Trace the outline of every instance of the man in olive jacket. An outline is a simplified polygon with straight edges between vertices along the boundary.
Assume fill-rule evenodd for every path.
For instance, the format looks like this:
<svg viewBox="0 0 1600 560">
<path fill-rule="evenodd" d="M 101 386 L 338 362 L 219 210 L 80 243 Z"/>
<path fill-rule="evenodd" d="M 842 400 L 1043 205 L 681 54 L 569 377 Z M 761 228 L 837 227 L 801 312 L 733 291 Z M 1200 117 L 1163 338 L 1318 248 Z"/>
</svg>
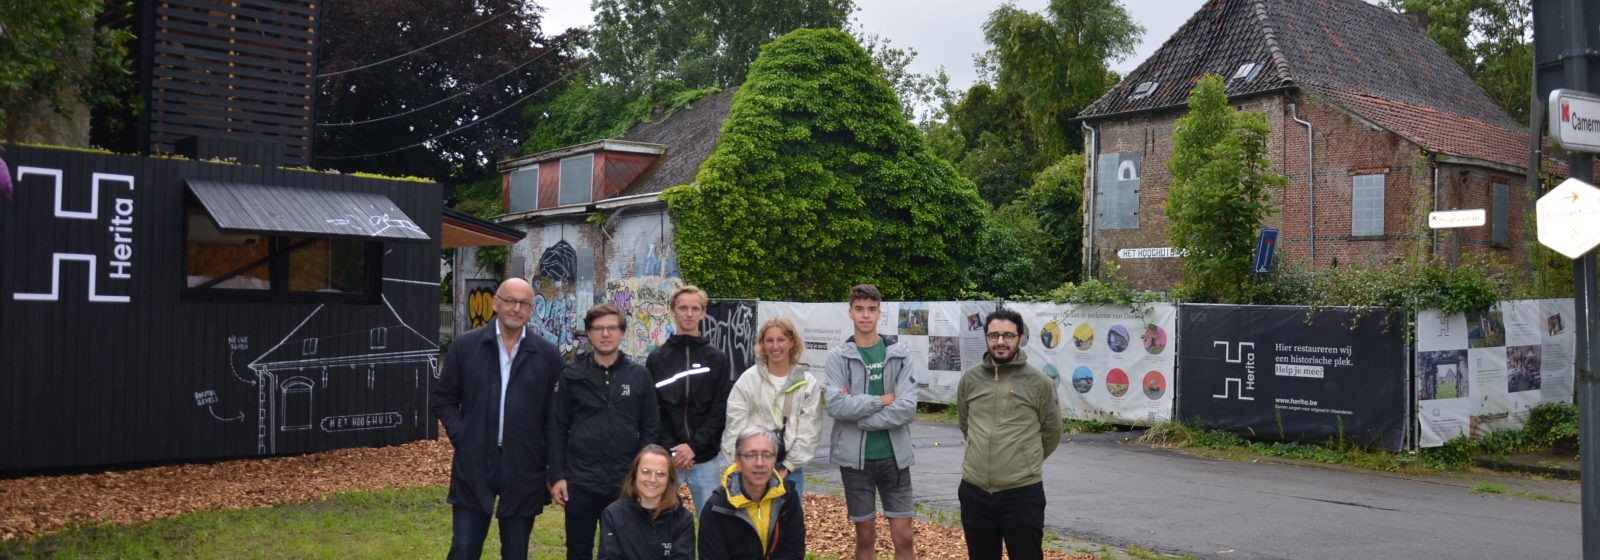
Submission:
<svg viewBox="0 0 1600 560">
<path fill-rule="evenodd" d="M 962 524 L 970 559 L 1000 559 L 1002 544 L 1011 560 L 1041 559 L 1045 500 L 1042 479 L 1043 461 L 1058 447 L 1062 431 L 1059 401 L 1051 380 L 1026 362 L 1026 355 L 1020 349 L 1023 320 L 1017 312 L 999 308 L 984 320 L 987 349 L 983 362 L 964 370 L 959 383 L 957 398 L 959 425 L 967 444 L 963 462 L 963 476 L 958 491 Z"/>
<path fill-rule="evenodd" d="M 493 300 L 495 317 L 491 324 L 459 335 L 443 361 L 441 374 L 433 393 L 432 411 L 442 422 L 455 449 L 448 500 L 453 507 L 453 537 L 448 559 L 479 559 L 492 515 L 499 517 L 502 558 L 526 559 L 534 517 L 540 514 L 549 497 L 546 475 L 546 428 L 551 392 L 562 366 L 559 350 L 526 325 L 531 315 L 534 293 L 528 282 L 515 277 L 501 284 Z"/>
</svg>

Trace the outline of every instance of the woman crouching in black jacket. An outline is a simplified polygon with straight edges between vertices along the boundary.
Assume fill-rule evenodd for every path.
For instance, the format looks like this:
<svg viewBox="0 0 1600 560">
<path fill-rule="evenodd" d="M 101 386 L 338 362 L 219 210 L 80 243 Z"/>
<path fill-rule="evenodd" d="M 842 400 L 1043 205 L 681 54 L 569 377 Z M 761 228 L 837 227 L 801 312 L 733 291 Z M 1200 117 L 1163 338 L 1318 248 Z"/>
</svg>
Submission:
<svg viewBox="0 0 1600 560">
<path fill-rule="evenodd" d="M 601 536 L 598 555 L 599 560 L 694 559 L 696 548 L 694 518 L 679 501 L 677 493 L 678 483 L 669 452 L 661 446 L 652 444 L 644 447 L 636 456 L 624 482 L 621 498 L 604 509 L 600 519 Z"/>
</svg>

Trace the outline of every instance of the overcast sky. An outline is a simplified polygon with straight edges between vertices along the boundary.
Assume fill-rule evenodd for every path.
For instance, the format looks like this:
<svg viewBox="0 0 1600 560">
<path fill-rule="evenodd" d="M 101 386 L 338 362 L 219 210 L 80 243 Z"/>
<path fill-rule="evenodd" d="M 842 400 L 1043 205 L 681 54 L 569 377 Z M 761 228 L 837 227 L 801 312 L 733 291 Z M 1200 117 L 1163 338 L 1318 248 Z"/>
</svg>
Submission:
<svg viewBox="0 0 1600 560">
<path fill-rule="evenodd" d="M 876 34 L 889 40 L 894 47 L 914 49 L 918 54 L 910 69 L 919 73 L 931 73 L 942 66 L 947 72 L 956 91 L 963 91 L 977 79 L 972 56 L 985 49 L 981 26 L 993 9 L 1007 2 L 996 0 L 856 0 L 858 8 L 851 19 L 868 34 Z M 1124 61 L 1111 63 L 1113 69 L 1125 74 L 1153 52 L 1203 4 L 1206 0 L 1122 0 L 1122 4 L 1145 31 L 1136 53 Z M 590 0 L 534 0 L 546 9 L 542 26 L 546 33 L 557 33 L 569 27 L 589 25 L 593 22 Z M 1013 0 L 1019 8 L 1034 12 L 1042 11 L 1049 0 Z"/>
</svg>

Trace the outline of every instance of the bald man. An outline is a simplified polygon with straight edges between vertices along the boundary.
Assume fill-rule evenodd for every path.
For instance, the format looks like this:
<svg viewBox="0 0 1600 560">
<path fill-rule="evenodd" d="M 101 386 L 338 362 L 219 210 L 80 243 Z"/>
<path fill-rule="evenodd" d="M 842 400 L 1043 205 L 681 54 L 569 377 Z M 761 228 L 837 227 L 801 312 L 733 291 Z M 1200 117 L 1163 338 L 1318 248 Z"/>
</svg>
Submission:
<svg viewBox="0 0 1600 560">
<path fill-rule="evenodd" d="M 453 535 L 448 559 L 479 559 L 492 517 L 499 519 L 502 559 L 526 560 L 533 521 L 550 498 L 546 477 L 546 421 L 553 387 L 563 365 L 556 347 L 526 327 L 532 311 L 534 291 L 526 281 L 515 277 L 502 283 L 493 299 L 494 319 L 489 325 L 461 334 L 452 344 L 433 395 L 432 411 L 440 419 L 455 449 L 448 500 L 453 507 Z"/>
</svg>

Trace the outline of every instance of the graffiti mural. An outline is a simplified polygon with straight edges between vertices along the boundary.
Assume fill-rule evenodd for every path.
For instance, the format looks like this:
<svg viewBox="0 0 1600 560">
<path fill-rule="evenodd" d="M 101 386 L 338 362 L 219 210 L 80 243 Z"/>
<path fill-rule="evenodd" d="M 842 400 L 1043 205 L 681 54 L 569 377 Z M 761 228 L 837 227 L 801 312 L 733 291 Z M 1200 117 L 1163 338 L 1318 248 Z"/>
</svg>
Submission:
<svg viewBox="0 0 1600 560">
<path fill-rule="evenodd" d="M 488 325 L 494 314 L 493 301 L 495 290 L 495 282 L 469 281 L 468 302 L 468 327 L 473 329 Z"/>
<path fill-rule="evenodd" d="M 555 345 L 565 356 L 575 351 L 585 342 L 582 335 L 581 314 L 587 310 L 589 301 L 580 304 L 576 287 L 577 267 L 577 252 L 569 242 L 562 240 L 546 249 L 539 258 L 538 271 L 530 281 L 536 291 L 530 324 L 534 325 L 540 334 Z"/>
<path fill-rule="evenodd" d="M 628 332 L 623 341 L 622 351 L 633 357 L 643 358 L 665 341 L 673 333 L 668 301 L 673 291 L 682 285 L 679 278 L 653 276 L 608 281 L 604 300 L 622 308 L 628 319 Z"/>
<path fill-rule="evenodd" d="M 701 325 L 703 334 L 711 344 L 729 356 L 735 376 L 754 365 L 756 358 L 755 340 L 758 335 L 756 321 L 757 300 L 720 299 L 711 301 L 708 307 L 706 316 Z"/>
</svg>

